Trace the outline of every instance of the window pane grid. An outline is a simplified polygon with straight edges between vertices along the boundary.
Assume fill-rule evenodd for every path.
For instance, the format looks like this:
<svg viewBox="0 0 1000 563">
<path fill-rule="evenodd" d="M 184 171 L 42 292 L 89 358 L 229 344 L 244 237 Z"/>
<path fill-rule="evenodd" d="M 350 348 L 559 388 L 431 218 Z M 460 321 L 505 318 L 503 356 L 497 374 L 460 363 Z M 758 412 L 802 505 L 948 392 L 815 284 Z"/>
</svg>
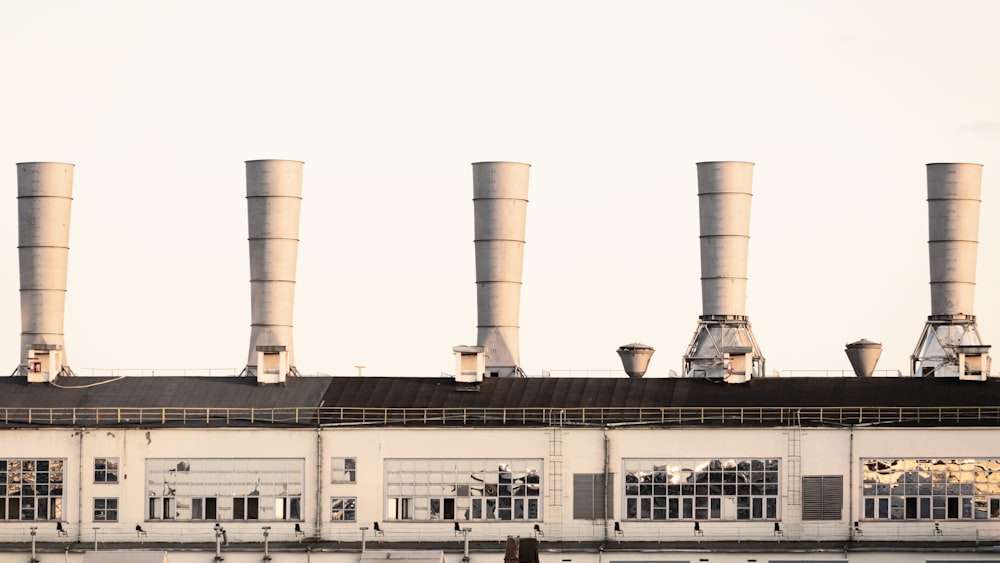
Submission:
<svg viewBox="0 0 1000 563">
<path fill-rule="evenodd" d="M 331 504 L 331 521 L 356 521 L 356 497 L 333 497 Z"/>
<path fill-rule="evenodd" d="M 95 498 L 94 503 L 93 522 L 114 522 L 118 521 L 118 498 Z"/>
<path fill-rule="evenodd" d="M 623 459 L 625 479 L 625 520 L 777 520 L 780 494 L 780 468 L 779 459 Z"/>
<path fill-rule="evenodd" d="M 541 520 L 542 490 L 541 459 L 494 459 L 390 459 L 385 461 L 386 509 L 387 519 L 424 521 L 453 520 L 479 520 L 524 521 Z"/>
<path fill-rule="evenodd" d="M 862 494 L 863 518 L 869 520 L 937 520 L 950 519 L 975 520 L 1000 519 L 1000 459 L 869 459 L 862 461 Z"/>
<path fill-rule="evenodd" d="M 147 503 L 146 520 L 292 521 L 302 521 L 302 499 L 304 488 L 304 459 L 178 459 L 147 459 Z"/>
<path fill-rule="evenodd" d="M 63 483 L 64 459 L 0 459 L 0 520 L 23 520 L 27 521 L 44 520 L 61 520 L 64 494 Z"/>
<path fill-rule="evenodd" d="M 119 458 L 94 458 L 94 483 L 118 483 L 118 474 Z"/>
<path fill-rule="evenodd" d="M 356 483 L 357 461 L 355 457 L 335 457 L 331 459 L 331 466 L 332 478 L 331 482 L 336 483 Z"/>
</svg>

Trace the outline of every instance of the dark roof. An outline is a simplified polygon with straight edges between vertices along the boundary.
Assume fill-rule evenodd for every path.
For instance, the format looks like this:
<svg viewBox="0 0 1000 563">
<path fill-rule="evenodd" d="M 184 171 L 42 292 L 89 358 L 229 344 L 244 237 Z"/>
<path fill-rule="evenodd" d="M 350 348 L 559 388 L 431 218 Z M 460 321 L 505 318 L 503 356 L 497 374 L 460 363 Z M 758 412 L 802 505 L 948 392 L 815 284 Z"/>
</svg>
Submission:
<svg viewBox="0 0 1000 563">
<path fill-rule="evenodd" d="M 254 378 L 244 377 L 132 377 L 118 378 L 96 377 L 61 377 L 53 384 L 28 384 L 25 377 L 0 378 L 0 408 L 84 408 L 107 407 L 143 408 L 152 407 L 207 408 L 265 408 L 314 406 L 318 405 L 329 386 L 330 378 L 289 378 L 287 385 L 259 386 Z"/>
<path fill-rule="evenodd" d="M 806 424 L 835 424 L 892 423 L 908 425 L 1000 425 L 1000 378 L 981 382 L 926 378 L 764 378 L 733 385 L 700 379 L 662 378 L 488 378 L 475 390 L 461 390 L 451 378 L 384 377 L 323 377 L 290 377 L 284 385 L 259 385 L 249 377 L 208 377 L 60 378 L 53 384 L 28 384 L 23 377 L 0 378 L 0 424 L 64 425 L 169 424 L 255 425 L 264 424 L 308 425 L 321 424 L 392 424 L 502 425 L 651 423 L 656 424 L 788 424 L 792 416 Z"/>
<path fill-rule="evenodd" d="M 325 406 L 387 408 L 581 408 L 688 407 L 822 407 L 861 406 L 865 407 L 1000 406 L 1000 380 L 994 378 L 984 382 L 968 382 L 955 379 L 905 378 L 760 378 L 744 384 L 715 383 L 704 379 L 670 378 L 490 378 L 483 381 L 478 391 L 459 391 L 450 378 L 380 378 L 334 377 L 323 399 Z"/>
</svg>

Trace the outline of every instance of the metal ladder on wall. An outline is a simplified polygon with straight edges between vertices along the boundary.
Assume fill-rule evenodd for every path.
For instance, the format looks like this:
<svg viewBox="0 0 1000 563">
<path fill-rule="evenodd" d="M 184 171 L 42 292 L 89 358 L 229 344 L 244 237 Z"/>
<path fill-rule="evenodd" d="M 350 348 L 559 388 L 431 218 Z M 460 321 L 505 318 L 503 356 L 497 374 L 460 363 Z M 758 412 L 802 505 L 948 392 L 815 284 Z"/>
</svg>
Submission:
<svg viewBox="0 0 1000 563">
<path fill-rule="evenodd" d="M 544 515 L 545 519 L 557 523 L 562 523 L 563 495 L 563 457 L 562 419 L 561 414 L 558 419 L 552 421 L 550 429 L 549 454 L 549 470 L 546 478 L 546 488 L 550 494 L 549 512 Z"/>
<path fill-rule="evenodd" d="M 792 422 L 788 432 L 788 448 L 786 480 L 787 480 L 787 505 L 790 507 L 798 507 L 801 511 L 801 421 L 800 414 L 797 410 L 793 415 Z"/>
</svg>

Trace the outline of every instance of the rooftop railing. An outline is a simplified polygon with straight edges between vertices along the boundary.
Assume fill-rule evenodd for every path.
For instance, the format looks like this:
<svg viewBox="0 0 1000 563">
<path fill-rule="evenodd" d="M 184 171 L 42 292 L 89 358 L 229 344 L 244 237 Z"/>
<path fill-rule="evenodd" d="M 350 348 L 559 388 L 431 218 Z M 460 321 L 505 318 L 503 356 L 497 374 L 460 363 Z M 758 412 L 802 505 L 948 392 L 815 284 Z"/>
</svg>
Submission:
<svg viewBox="0 0 1000 563">
<path fill-rule="evenodd" d="M 606 408 L 426 408 L 292 407 L 255 408 L 152 407 L 0 408 L 0 423 L 7 425 L 57 426 L 139 426 L 160 425 L 183 426 L 269 425 L 298 426 L 609 426 L 651 425 L 658 426 L 815 426 L 819 425 L 1000 426 L 1000 405 L 986 406 L 946 406 L 904 407 L 886 406 L 796 407 L 660 407 Z"/>
</svg>

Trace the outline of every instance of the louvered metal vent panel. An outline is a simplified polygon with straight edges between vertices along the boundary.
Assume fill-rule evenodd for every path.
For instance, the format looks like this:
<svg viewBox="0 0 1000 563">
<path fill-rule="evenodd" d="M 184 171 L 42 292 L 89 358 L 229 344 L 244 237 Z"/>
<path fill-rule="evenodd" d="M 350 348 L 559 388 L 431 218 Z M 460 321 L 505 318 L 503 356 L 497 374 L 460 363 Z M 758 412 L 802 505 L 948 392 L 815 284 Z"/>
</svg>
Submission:
<svg viewBox="0 0 1000 563">
<path fill-rule="evenodd" d="M 843 476 L 802 476 L 802 520 L 842 520 L 843 490 Z"/>
</svg>

